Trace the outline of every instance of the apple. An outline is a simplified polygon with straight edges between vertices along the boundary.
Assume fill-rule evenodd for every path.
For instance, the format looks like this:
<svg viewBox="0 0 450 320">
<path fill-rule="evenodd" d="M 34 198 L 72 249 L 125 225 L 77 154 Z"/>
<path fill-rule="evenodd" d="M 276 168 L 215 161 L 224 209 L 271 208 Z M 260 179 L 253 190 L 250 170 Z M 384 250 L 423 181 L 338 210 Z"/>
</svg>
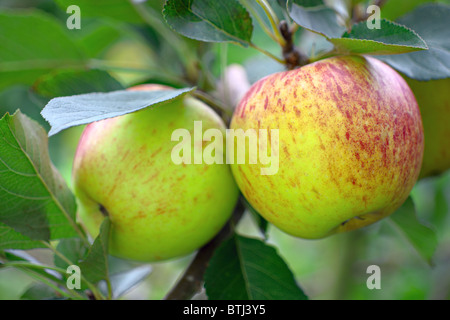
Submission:
<svg viewBox="0 0 450 320">
<path fill-rule="evenodd" d="M 233 158 L 229 160 L 237 184 L 249 203 L 267 220 L 288 234 L 307 239 L 316 239 L 369 225 L 393 213 L 407 198 L 418 177 L 422 161 L 424 141 L 421 117 L 415 97 L 403 78 L 389 66 L 374 58 L 358 56 L 340 56 L 319 61 L 294 70 L 272 74 L 258 81 L 251 87 L 234 112 L 230 129 L 278 130 L 279 140 L 279 171 L 272 175 L 262 175 L 261 170 L 266 164 L 237 163 Z M 249 148 L 245 148 L 246 157 L 250 159 Z"/>
<path fill-rule="evenodd" d="M 450 150 L 449 146 L 450 138 L 450 78 L 438 80 L 426 81 L 418 81 L 405 77 L 406 80 L 416 97 L 421 113 L 424 131 L 425 144 L 423 160 L 421 172 L 419 178 L 422 178 L 438 174 L 450 169 Z"/>
<path fill-rule="evenodd" d="M 78 203 L 78 216 L 81 223 L 92 237 L 96 236 L 106 214 L 111 220 L 111 227 L 109 247 L 112 255 L 122 258 L 140 261 L 158 261 L 186 255 L 205 244 L 216 235 L 230 217 L 237 201 L 239 192 L 228 164 L 175 164 L 171 158 L 172 149 L 179 143 L 171 140 L 172 131 L 181 128 L 193 130 L 194 121 L 202 121 L 202 129 L 215 128 L 225 132 L 225 126 L 220 117 L 206 105 L 200 101 L 189 96 L 185 98 L 174 100 L 153 108 L 148 108 L 129 114 L 92 123 L 85 128 L 78 145 L 73 166 L 73 176 L 74 188 Z M 144 85 L 131 90 L 155 90 L 168 89 L 167 87 Z M 206 147 L 204 142 L 200 147 L 192 145 L 193 154 Z"/>
</svg>

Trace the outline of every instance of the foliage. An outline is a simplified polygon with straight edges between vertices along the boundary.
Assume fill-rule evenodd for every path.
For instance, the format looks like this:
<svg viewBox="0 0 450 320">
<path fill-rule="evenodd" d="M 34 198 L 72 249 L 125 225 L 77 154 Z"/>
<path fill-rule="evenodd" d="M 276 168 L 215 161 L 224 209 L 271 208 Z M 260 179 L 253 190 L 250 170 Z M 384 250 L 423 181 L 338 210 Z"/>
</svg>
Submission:
<svg viewBox="0 0 450 320">
<path fill-rule="evenodd" d="M 266 75 L 288 65 L 289 53 L 297 53 L 297 66 L 340 54 L 363 54 L 376 56 L 407 76 L 419 80 L 450 78 L 449 30 L 446 19 L 450 13 L 449 4 L 430 4 L 416 8 L 396 21 L 381 19 L 381 29 L 368 29 L 366 25 L 368 15 L 356 16 L 354 8 L 367 6 L 367 1 L 355 1 L 344 11 L 337 9 L 341 1 L 305 0 L 230 0 L 224 1 L 184 0 L 151 1 L 140 3 L 124 0 L 80 1 L 82 29 L 66 29 L 67 8 L 73 1 L 48 0 L 26 10 L 21 9 L 23 1 L 16 1 L 11 8 L 0 6 L 0 164 L 0 273 L 12 267 L 20 270 L 37 280 L 21 295 L 21 299 L 117 299 L 149 276 L 151 269 L 148 265 L 121 261 L 108 256 L 108 241 L 110 221 L 106 218 L 97 239 L 89 239 L 76 219 L 75 199 L 60 170 L 67 167 L 60 162 L 52 164 L 52 150 L 69 148 L 62 138 L 48 139 L 53 135 L 64 137 L 65 129 L 151 107 L 191 93 L 221 111 L 226 122 L 233 106 L 227 106 L 218 91 L 228 64 L 246 57 L 248 77 L 255 80 L 263 77 L 260 61 L 271 59 Z M 204 276 L 206 295 L 211 299 L 306 299 L 321 296 L 306 288 L 314 288 L 315 272 L 296 269 L 297 262 L 284 257 L 293 257 L 282 250 L 294 241 L 281 237 L 249 204 L 245 203 L 254 218 L 252 222 L 237 227 L 231 222 L 231 232 L 215 251 Z M 396 241 L 389 228 L 393 226 L 413 246 L 426 262 L 449 269 L 449 263 L 435 258 L 437 249 L 450 241 L 443 225 L 448 222 L 448 175 L 419 182 L 408 201 L 391 218 L 359 234 L 362 247 L 375 234 Z M 309 38 L 318 43 L 327 43 L 329 49 L 310 53 L 302 47 L 290 47 L 288 38 L 279 26 L 283 19 L 294 42 Z M 78 265 L 83 271 L 81 290 L 69 290 L 64 283 L 70 275 L 65 271 L 69 265 Z M 132 92 L 124 90 L 127 86 L 141 83 L 159 83 L 179 88 L 173 91 Z M 43 264 L 20 252 L 43 247 L 55 257 L 51 263 Z M 437 185 L 425 200 L 418 191 L 427 183 Z M 338 298 L 366 296 L 355 289 L 337 294 Z M 132 63 L 131 52 L 142 54 L 138 67 Z M 256 225 L 255 237 L 248 237 L 248 227 Z M 272 238 L 280 240 L 278 251 L 269 243 Z M 434 208 L 431 213 L 426 203 L 430 198 Z M 401 297 L 417 297 L 412 293 L 404 293 Z M 116 48 L 125 49 L 124 59 Z M 398 16 L 386 12 L 382 18 Z M 112 270 L 119 265 L 123 266 L 119 272 Z M 304 242 L 298 246 L 308 251 Z M 309 268 L 305 261 L 301 268 Z M 318 258 L 316 253 L 308 256 Z"/>
</svg>

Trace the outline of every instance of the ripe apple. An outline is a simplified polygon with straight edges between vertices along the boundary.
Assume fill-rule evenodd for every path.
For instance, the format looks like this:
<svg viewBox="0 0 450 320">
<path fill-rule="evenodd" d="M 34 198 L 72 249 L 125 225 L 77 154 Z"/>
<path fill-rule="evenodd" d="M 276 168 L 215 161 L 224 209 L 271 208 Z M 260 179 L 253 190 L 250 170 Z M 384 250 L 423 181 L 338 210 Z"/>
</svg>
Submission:
<svg viewBox="0 0 450 320">
<path fill-rule="evenodd" d="M 193 130 L 194 121 L 202 121 L 203 129 L 216 128 L 225 132 L 225 126 L 219 116 L 203 103 L 191 97 L 186 97 L 152 108 L 148 108 L 129 114 L 92 123 L 87 126 L 80 139 L 74 161 L 73 172 L 74 189 L 78 200 L 78 215 L 81 222 L 93 237 L 97 235 L 105 214 L 110 217 L 112 224 L 110 240 L 110 253 L 118 257 L 141 261 L 156 261 L 184 255 L 190 253 L 206 243 L 221 229 L 229 218 L 237 201 L 238 191 L 229 166 L 222 164 L 174 164 L 171 158 L 172 149 L 178 142 L 170 140 L 174 129 L 183 128 Z M 143 85 L 131 90 L 161 90 L 165 87 Z M 205 144 L 195 149 L 192 142 L 192 154 L 204 148 Z"/>
<path fill-rule="evenodd" d="M 416 97 L 420 110 L 422 118 L 424 131 L 425 144 L 423 160 L 421 172 L 419 178 L 435 175 L 443 172 L 450 168 L 450 150 L 449 146 L 450 138 L 450 78 L 438 80 L 426 81 L 418 81 L 405 77 L 406 80 Z"/>
<path fill-rule="evenodd" d="M 279 129 L 279 171 L 273 175 L 261 175 L 262 164 L 239 164 L 230 159 L 234 176 L 243 194 L 251 205 L 270 222 L 285 232 L 298 237 L 313 239 L 366 226 L 387 216 L 396 210 L 406 199 L 418 177 L 422 161 L 424 139 L 420 113 L 413 94 L 403 78 L 394 70 L 379 60 L 370 57 L 354 56 L 342 56 L 322 60 L 291 71 L 282 72 L 267 76 L 254 84 L 235 110 L 231 124 L 231 129 Z M 248 147 L 245 156 L 250 157 Z"/>
</svg>

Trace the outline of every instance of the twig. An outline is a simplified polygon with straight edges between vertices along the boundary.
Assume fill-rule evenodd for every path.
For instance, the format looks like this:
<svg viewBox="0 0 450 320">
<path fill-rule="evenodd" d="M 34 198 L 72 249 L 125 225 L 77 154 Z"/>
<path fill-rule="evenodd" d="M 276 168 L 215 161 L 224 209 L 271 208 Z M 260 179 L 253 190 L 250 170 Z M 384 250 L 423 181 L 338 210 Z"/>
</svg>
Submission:
<svg viewBox="0 0 450 320">
<path fill-rule="evenodd" d="M 245 210 L 245 208 L 240 199 L 234 210 L 233 216 L 224 228 L 207 244 L 200 249 L 190 264 L 181 278 L 164 299 L 167 300 L 187 300 L 193 298 L 191 297 L 201 290 L 203 283 L 203 277 L 209 262 L 213 254 L 219 245 L 231 235 L 233 231 L 232 226 L 238 222 L 242 216 Z"/>
<path fill-rule="evenodd" d="M 252 44 L 250 41 L 249 46 L 257 50 L 274 60 L 280 63 L 280 64 L 284 64 L 285 62 L 281 59 L 274 55 L 268 51 L 259 47 L 253 43 Z"/>
<path fill-rule="evenodd" d="M 285 40 L 280 31 L 277 27 L 279 24 L 279 20 L 277 16 L 270 5 L 266 0 L 256 0 L 257 3 L 262 7 L 266 14 L 269 20 L 273 30 L 274 31 L 274 35 L 277 41 L 281 46 L 285 46 Z"/>
<path fill-rule="evenodd" d="M 308 57 L 302 52 L 295 47 L 293 41 L 293 34 L 298 27 L 290 28 L 286 21 L 282 20 L 279 25 L 279 28 L 282 35 L 285 40 L 285 44 L 282 48 L 283 58 L 284 56 L 286 66 L 289 71 L 299 66 L 305 65 L 309 63 Z"/>
</svg>

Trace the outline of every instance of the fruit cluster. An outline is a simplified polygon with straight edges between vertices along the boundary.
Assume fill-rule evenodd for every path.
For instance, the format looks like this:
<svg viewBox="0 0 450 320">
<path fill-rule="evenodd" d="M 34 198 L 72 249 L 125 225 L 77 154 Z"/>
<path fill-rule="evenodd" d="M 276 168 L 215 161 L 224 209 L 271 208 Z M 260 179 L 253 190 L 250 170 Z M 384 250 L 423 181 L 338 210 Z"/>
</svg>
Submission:
<svg viewBox="0 0 450 320">
<path fill-rule="evenodd" d="M 282 230 L 297 237 L 315 239 L 369 225 L 391 214 L 405 201 L 418 178 L 449 168 L 450 155 L 448 149 L 438 142 L 439 135 L 450 136 L 449 127 L 434 116 L 434 108 L 449 113 L 448 100 L 426 96 L 427 89 L 422 83 L 408 80 L 410 86 L 401 75 L 376 58 L 357 56 L 340 56 L 319 61 L 294 70 L 273 74 L 256 82 L 240 102 L 231 121 L 230 129 L 279 130 L 278 148 L 279 171 L 272 175 L 263 175 L 260 170 L 268 164 L 233 161 L 222 164 L 174 164 L 170 155 L 176 143 L 170 139 L 172 132 L 179 128 L 192 129 L 194 121 L 202 121 L 202 130 L 213 128 L 225 133 L 226 125 L 207 105 L 191 97 L 175 100 L 154 108 L 149 108 L 130 114 L 93 123 L 87 126 L 78 146 L 73 172 L 75 190 L 79 203 L 79 218 L 91 235 L 95 236 L 105 215 L 111 216 L 112 226 L 110 252 L 119 257 L 143 261 L 157 261 L 190 253 L 206 243 L 223 227 L 232 214 L 240 192 L 263 217 Z M 201 147 L 192 142 L 192 153 L 201 152 L 208 143 L 203 141 Z M 168 89 L 150 85 L 138 87 L 133 90 L 155 90 Z M 246 160 L 254 156 L 255 148 L 246 148 Z M 274 153 L 268 142 L 259 152 Z M 438 82 L 443 92 L 448 85 L 448 79 Z M 411 85 L 422 109 L 423 122 L 415 96 Z M 222 141 L 229 146 L 232 141 Z"/>
</svg>

